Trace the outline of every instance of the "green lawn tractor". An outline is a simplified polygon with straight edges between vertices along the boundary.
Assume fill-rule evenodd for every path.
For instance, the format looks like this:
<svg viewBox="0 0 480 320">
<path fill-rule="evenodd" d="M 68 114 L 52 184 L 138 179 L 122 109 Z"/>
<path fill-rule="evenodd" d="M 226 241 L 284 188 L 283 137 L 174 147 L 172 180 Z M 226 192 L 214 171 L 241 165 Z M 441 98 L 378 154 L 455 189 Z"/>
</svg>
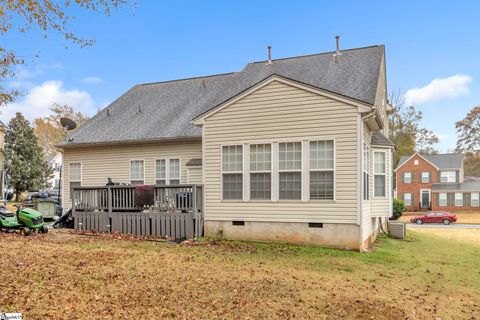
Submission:
<svg viewBox="0 0 480 320">
<path fill-rule="evenodd" d="M 28 235 L 35 231 L 43 233 L 48 233 L 48 228 L 45 224 L 42 214 L 35 210 L 30 208 L 22 208 L 18 205 L 16 205 L 17 211 L 14 213 L 8 210 L 4 205 L 0 205 L 0 230 L 8 232 L 13 232 L 20 231 L 21 234 Z"/>
</svg>

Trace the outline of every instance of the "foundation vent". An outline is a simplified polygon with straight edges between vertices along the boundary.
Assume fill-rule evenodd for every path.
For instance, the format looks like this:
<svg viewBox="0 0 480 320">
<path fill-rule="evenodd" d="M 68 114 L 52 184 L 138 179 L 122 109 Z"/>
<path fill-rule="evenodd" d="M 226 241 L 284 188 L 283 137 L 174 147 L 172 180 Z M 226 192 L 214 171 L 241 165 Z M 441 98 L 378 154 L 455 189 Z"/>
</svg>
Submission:
<svg viewBox="0 0 480 320">
<path fill-rule="evenodd" d="M 310 223 L 308 224 L 309 228 L 323 228 L 323 223 Z"/>
<path fill-rule="evenodd" d="M 232 221 L 232 225 L 235 226 L 243 226 L 245 225 L 245 221 Z"/>
</svg>

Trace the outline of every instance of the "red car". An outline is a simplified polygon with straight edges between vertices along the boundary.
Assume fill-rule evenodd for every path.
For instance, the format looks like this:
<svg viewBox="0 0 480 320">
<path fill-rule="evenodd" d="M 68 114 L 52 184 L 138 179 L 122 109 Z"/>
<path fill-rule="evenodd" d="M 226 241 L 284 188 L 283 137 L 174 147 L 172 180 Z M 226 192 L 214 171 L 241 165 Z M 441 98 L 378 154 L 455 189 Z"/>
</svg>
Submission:
<svg viewBox="0 0 480 320">
<path fill-rule="evenodd" d="M 415 216 L 410 219 L 411 224 L 412 223 L 420 224 L 427 223 L 443 223 L 444 225 L 448 225 L 453 222 L 457 222 L 457 216 L 454 214 L 449 213 L 444 211 L 435 211 L 433 212 L 428 212 L 423 215 Z"/>
</svg>

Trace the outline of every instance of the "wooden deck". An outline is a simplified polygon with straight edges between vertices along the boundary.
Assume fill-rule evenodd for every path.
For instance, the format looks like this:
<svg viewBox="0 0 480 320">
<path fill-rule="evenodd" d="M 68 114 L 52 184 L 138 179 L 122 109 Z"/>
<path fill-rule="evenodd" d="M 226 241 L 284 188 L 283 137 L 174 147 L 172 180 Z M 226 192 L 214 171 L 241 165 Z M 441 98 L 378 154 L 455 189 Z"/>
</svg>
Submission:
<svg viewBox="0 0 480 320">
<path fill-rule="evenodd" d="M 154 190 L 154 201 L 152 205 L 146 206 L 141 206 L 136 203 L 134 186 L 73 187 L 72 196 L 72 209 L 75 220 L 75 230 L 92 230 L 127 233 L 146 236 L 167 237 L 176 239 L 187 238 L 197 238 L 203 235 L 203 185 L 172 185 L 166 186 L 155 185 Z"/>
</svg>

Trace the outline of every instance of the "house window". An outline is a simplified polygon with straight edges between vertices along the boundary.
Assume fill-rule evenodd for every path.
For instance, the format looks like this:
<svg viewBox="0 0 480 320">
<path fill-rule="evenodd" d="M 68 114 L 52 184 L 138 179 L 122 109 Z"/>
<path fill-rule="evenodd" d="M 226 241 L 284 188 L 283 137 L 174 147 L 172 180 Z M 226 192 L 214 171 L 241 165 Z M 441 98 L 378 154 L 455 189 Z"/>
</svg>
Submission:
<svg viewBox="0 0 480 320">
<path fill-rule="evenodd" d="M 439 206 L 447 206 L 447 193 L 439 193 Z"/>
<path fill-rule="evenodd" d="M 143 184 L 144 184 L 144 161 L 142 160 L 132 160 L 130 163 L 130 183 L 134 185 Z"/>
<path fill-rule="evenodd" d="M 419 165 L 419 163 L 418 159 L 416 159 L 415 158 L 414 163 L 415 166 Z"/>
<path fill-rule="evenodd" d="M 302 195 L 302 178 L 301 180 L 302 172 L 302 146 L 301 142 L 279 143 L 279 200 L 300 200 Z"/>
<path fill-rule="evenodd" d="M 429 183 L 430 181 L 430 172 L 422 172 L 421 175 L 421 182 L 424 183 Z"/>
<path fill-rule="evenodd" d="M 478 193 L 471 193 L 470 200 L 471 198 L 471 205 L 472 207 L 476 207 L 480 206 L 480 194 Z"/>
<path fill-rule="evenodd" d="M 166 160 L 164 159 L 158 159 L 160 160 L 156 160 L 156 184 L 159 185 L 165 185 L 166 183 Z"/>
<path fill-rule="evenodd" d="M 413 183 L 412 182 L 412 172 L 404 172 L 403 177 L 404 177 L 403 182 L 407 184 Z"/>
<path fill-rule="evenodd" d="M 271 200 L 271 144 L 256 144 L 254 145 L 250 145 L 250 198 L 253 200 Z"/>
<path fill-rule="evenodd" d="M 463 193 L 455 193 L 455 206 L 463 206 L 464 203 L 463 198 Z"/>
<path fill-rule="evenodd" d="M 180 184 L 180 159 L 169 159 L 169 166 L 168 170 L 169 176 L 168 175 L 169 183 L 169 184 L 173 185 L 177 185 Z"/>
<path fill-rule="evenodd" d="M 411 206 L 412 204 L 412 194 L 410 193 L 405 193 L 404 196 L 404 204 L 407 206 Z"/>
<path fill-rule="evenodd" d="M 454 171 L 442 171 L 441 174 L 441 181 L 442 183 L 447 182 L 456 182 L 456 172 Z"/>
<path fill-rule="evenodd" d="M 82 167 L 81 163 L 70 163 L 69 166 L 69 180 L 70 194 L 72 197 L 73 193 L 73 187 L 77 187 L 81 186 L 82 182 Z"/>
<path fill-rule="evenodd" d="M 310 199 L 317 200 L 334 199 L 334 140 L 328 140 L 326 141 L 311 141 L 310 144 Z"/>
<path fill-rule="evenodd" d="M 243 150 L 242 145 L 235 145 L 233 146 L 223 146 L 222 151 L 222 196 L 224 200 L 242 200 L 243 194 Z"/>
<path fill-rule="evenodd" d="M 374 197 L 385 197 L 386 195 L 386 152 L 374 152 Z"/>
<path fill-rule="evenodd" d="M 369 178 L 370 178 L 368 169 L 369 153 L 368 145 L 365 142 L 363 145 L 363 200 L 369 200 Z"/>
</svg>

